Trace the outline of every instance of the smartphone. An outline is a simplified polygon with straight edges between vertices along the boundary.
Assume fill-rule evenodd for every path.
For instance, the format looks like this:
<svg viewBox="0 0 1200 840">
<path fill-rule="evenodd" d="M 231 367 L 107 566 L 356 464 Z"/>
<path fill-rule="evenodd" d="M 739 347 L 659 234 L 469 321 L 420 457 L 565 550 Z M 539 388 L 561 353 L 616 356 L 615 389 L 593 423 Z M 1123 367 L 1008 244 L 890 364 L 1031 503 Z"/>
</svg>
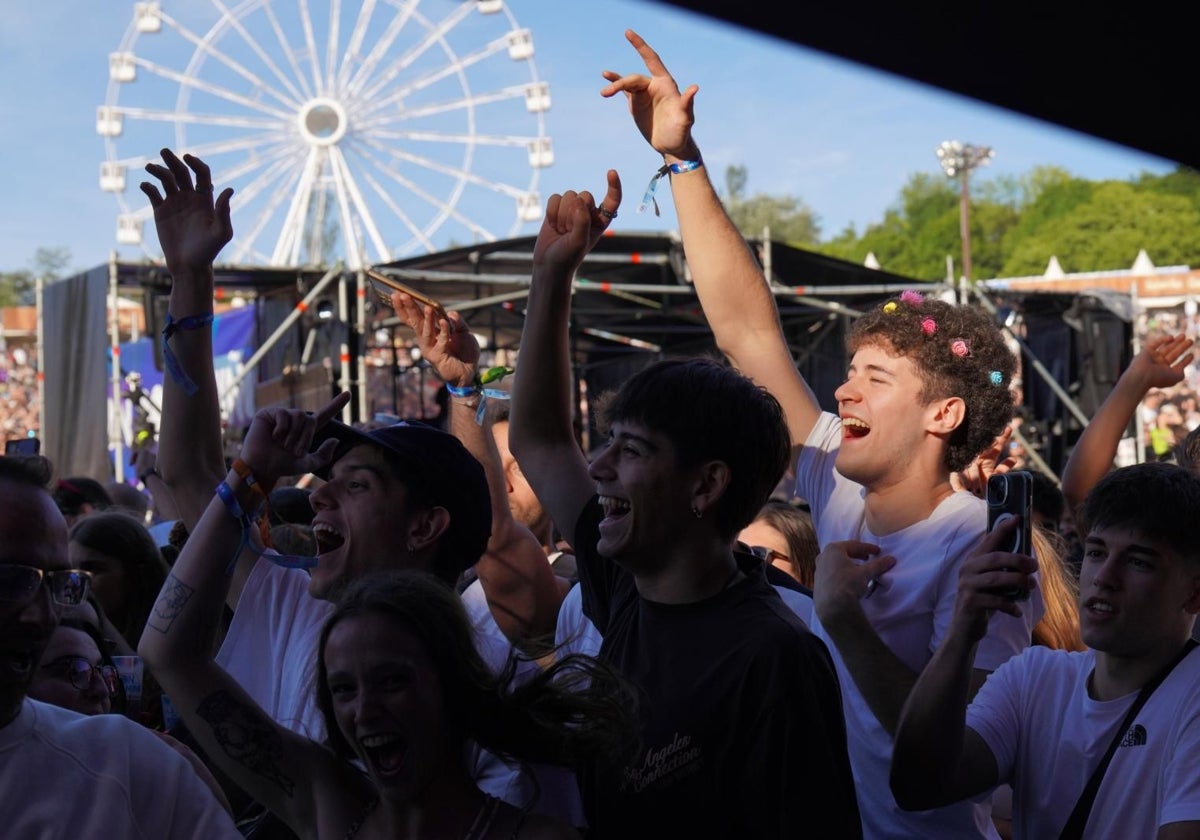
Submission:
<svg viewBox="0 0 1200 840">
<path fill-rule="evenodd" d="M 989 533 L 998 525 L 1016 516 L 1020 518 L 1011 545 L 998 546 L 998 550 L 1033 556 L 1031 528 L 1032 502 L 1032 475 L 1026 470 L 1015 470 L 991 476 L 988 481 L 986 497 L 988 514 L 987 527 Z M 1022 588 L 1003 589 L 996 593 L 1011 600 L 1026 600 L 1029 596 L 1029 590 Z"/>
<path fill-rule="evenodd" d="M 38 455 L 40 452 L 40 440 L 37 438 L 27 438 L 7 440 L 5 444 L 5 456 L 13 456 Z"/>
<path fill-rule="evenodd" d="M 374 287 L 380 302 L 392 309 L 390 296 L 393 291 L 403 292 L 411 296 L 415 301 L 431 308 L 442 318 L 446 318 L 446 311 L 440 302 L 392 278 L 378 272 L 368 269 L 366 275 Z"/>
</svg>

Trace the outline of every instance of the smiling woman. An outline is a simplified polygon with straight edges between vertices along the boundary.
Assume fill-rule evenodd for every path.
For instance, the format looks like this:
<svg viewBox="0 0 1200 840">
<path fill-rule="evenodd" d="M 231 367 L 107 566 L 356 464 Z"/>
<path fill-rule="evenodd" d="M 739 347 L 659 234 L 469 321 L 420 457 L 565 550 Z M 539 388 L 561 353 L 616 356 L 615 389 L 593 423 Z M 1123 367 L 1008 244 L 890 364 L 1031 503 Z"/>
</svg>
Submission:
<svg viewBox="0 0 1200 840">
<path fill-rule="evenodd" d="M 422 837 L 578 837 L 570 826 L 491 797 L 479 789 L 466 761 L 468 741 L 517 763 L 572 766 L 602 757 L 615 761 L 628 754 L 636 738 L 637 701 L 632 691 L 611 669 L 589 656 L 567 656 L 513 688 L 514 659 L 506 672 L 496 676 L 475 649 L 472 626 L 454 588 L 430 573 L 408 570 L 370 573 L 348 584 L 336 598 L 317 645 L 316 694 L 329 736 L 326 744 L 307 739 L 274 723 L 211 658 L 199 668 L 165 656 L 165 648 L 143 640 L 142 653 L 158 669 L 188 728 L 211 760 L 249 795 L 267 807 L 299 835 L 321 837 L 390 836 L 401 823 Z M 148 639 L 175 631 L 171 624 L 188 609 L 193 590 L 172 575 L 156 608 Z"/>
</svg>

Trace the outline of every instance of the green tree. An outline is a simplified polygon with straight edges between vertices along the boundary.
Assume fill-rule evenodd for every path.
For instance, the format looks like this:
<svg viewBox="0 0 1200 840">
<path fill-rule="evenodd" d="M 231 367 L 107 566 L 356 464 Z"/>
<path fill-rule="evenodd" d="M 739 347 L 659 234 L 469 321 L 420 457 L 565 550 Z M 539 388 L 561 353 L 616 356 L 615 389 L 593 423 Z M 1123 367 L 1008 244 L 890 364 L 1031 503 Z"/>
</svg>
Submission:
<svg viewBox="0 0 1200 840">
<path fill-rule="evenodd" d="M 0 307 L 27 306 L 34 304 L 36 278 L 40 276 L 47 281 L 58 279 L 71 261 L 71 251 L 64 247 L 39 247 L 32 258 L 33 270 L 23 269 L 14 271 L 0 272 Z"/>
<path fill-rule="evenodd" d="M 799 197 L 776 196 L 760 193 L 746 198 L 745 191 L 748 175 L 746 166 L 731 166 L 726 169 L 726 208 L 737 229 L 746 237 L 760 237 L 765 229 L 769 228 L 771 238 L 796 247 L 815 247 L 820 241 L 819 219 Z"/>
</svg>

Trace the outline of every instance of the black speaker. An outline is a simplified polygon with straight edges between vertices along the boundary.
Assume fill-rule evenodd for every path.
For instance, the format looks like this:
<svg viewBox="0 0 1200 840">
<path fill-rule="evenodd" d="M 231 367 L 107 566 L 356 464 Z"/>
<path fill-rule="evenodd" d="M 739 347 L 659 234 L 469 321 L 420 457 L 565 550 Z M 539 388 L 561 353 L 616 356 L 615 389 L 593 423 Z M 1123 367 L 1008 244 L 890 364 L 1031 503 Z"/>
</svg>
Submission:
<svg viewBox="0 0 1200 840">
<path fill-rule="evenodd" d="M 1072 326 L 1078 330 L 1077 356 L 1080 388 L 1077 401 L 1083 412 L 1091 417 L 1110 392 L 1131 358 L 1132 326 L 1095 297 L 1081 296 L 1072 307 Z"/>
</svg>

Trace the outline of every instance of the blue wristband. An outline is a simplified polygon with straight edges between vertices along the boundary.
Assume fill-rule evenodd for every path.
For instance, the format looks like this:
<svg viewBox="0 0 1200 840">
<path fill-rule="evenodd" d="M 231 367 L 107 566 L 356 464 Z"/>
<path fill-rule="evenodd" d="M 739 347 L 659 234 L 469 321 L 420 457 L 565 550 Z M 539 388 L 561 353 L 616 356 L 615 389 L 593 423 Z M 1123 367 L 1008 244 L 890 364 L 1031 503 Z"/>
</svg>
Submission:
<svg viewBox="0 0 1200 840">
<path fill-rule="evenodd" d="M 651 180 L 638 207 L 637 212 L 641 213 L 652 203 L 656 217 L 661 215 L 655 197 L 655 193 L 659 180 L 668 174 L 681 174 L 692 171 L 704 165 L 700 159 L 669 164 L 665 164 L 659 168 Z"/>
<path fill-rule="evenodd" d="M 478 395 L 480 392 L 478 385 L 473 383 L 463 387 L 457 387 L 446 383 L 446 390 L 453 396 L 462 398 L 466 398 Z"/>
<path fill-rule="evenodd" d="M 164 363 L 167 370 L 173 380 L 184 389 L 189 396 L 193 396 L 199 389 L 197 385 L 183 370 L 172 350 L 168 341 L 178 330 L 194 330 L 210 325 L 213 321 L 212 313 L 190 316 L 175 321 L 168 311 L 166 318 L 166 322 L 162 332 L 162 340 Z"/>
<path fill-rule="evenodd" d="M 223 481 L 216 486 L 216 492 L 229 512 L 244 525 L 248 522 L 248 518 L 238 502 L 234 492 L 227 482 Z"/>
</svg>

